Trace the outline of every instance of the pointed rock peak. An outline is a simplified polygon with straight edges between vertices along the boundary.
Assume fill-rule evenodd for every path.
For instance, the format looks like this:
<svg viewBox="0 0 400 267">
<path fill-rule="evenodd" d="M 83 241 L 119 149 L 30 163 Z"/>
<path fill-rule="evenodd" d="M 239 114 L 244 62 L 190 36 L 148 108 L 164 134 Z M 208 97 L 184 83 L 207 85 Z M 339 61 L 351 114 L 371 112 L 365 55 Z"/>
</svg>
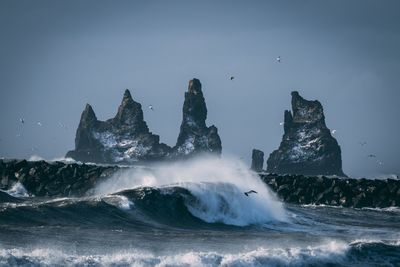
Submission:
<svg viewBox="0 0 400 267">
<path fill-rule="evenodd" d="M 119 113 L 123 111 L 123 110 L 128 108 L 128 109 L 133 107 L 136 102 L 133 99 L 129 90 L 127 88 L 124 93 L 123 98 L 119 107 L 118 112 Z"/>
<path fill-rule="evenodd" d="M 90 104 L 87 103 L 85 109 L 82 114 L 81 120 L 97 120 L 97 118 L 93 110 L 93 109 Z"/>
<path fill-rule="evenodd" d="M 189 81 L 188 90 L 189 93 L 191 93 L 195 94 L 203 92 L 201 90 L 201 85 L 200 80 L 199 80 L 195 78 L 193 78 L 193 79 Z"/>
<path fill-rule="evenodd" d="M 133 100 L 130 92 L 128 89 L 126 89 L 123 96 L 123 100 L 128 99 Z"/>
<path fill-rule="evenodd" d="M 292 91 L 291 93 L 292 97 L 300 97 L 299 93 L 297 92 L 299 91 Z"/>
</svg>

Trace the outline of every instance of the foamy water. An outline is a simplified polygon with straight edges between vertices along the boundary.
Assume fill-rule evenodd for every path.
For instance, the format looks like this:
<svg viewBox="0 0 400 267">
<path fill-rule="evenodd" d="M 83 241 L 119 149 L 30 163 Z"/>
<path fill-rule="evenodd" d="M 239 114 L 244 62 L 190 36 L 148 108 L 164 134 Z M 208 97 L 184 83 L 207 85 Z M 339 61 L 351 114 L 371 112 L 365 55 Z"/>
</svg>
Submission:
<svg viewBox="0 0 400 267">
<path fill-rule="evenodd" d="M 227 224 L 242 226 L 252 224 L 258 224 L 274 220 L 287 221 L 287 217 L 283 205 L 260 179 L 257 174 L 249 170 L 245 164 L 238 160 L 213 157 L 207 157 L 167 164 L 161 164 L 150 169 L 128 169 L 119 172 L 105 182 L 99 185 L 94 191 L 94 195 L 104 195 L 145 186 L 152 187 L 180 186 L 187 189 L 199 200 L 195 203 L 188 204 L 189 211 L 195 216 L 207 222 L 221 222 Z M 258 193 L 247 196 L 243 193 L 253 189 Z"/>
</svg>

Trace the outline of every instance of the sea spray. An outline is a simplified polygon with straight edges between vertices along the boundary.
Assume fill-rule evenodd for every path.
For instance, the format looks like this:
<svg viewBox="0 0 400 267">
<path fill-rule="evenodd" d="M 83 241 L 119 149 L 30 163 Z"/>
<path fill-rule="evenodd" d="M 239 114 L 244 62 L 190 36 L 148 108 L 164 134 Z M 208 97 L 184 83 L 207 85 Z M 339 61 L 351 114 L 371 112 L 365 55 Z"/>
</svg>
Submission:
<svg viewBox="0 0 400 267">
<path fill-rule="evenodd" d="M 283 206 L 274 195 L 255 173 L 249 170 L 245 164 L 239 160 L 214 157 L 204 157 L 178 162 L 160 164 L 151 168 L 133 168 L 122 170 L 95 188 L 94 193 L 98 195 L 106 195 L 145 186 L 159 188 L 173 186 L 178 186 L 187 189 L 195 197 L 195 201 L 191 200 L 186 203 L 187 209 L 195 216 L 209 223 L 216 222 L 241 226 L 252 224 L 259 224 L 275 220 L 286 221 L 287 219 Z M 256 190 L 257 194 L 247 196 L 243 193 L 250 190 Z"/>
</svg>

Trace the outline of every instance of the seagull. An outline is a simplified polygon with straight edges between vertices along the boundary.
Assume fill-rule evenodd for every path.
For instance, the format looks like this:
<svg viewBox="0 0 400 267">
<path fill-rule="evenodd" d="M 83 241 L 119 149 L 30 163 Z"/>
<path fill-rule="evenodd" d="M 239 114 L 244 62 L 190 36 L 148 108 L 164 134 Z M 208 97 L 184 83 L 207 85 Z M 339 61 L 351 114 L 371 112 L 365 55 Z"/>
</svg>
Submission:
<svg viewBox="0 0 400 267">
<path fill-rule="evenodd" d="M 149 105 L 149 109 L 153 111 L 154 111 L 154 109 L 152 105 Z"/>
<path fill-rule="evenodd" d="M 372 154 L 368 154 L 370 155 L 367 155 L 367 157 L 372 158 L 376 158 L 376 155 Z"/>
<path fill-rule="evenodd" d="M 42 125 L 42 123 L 41 122 L 37 122 L 37 125 L 41 127 Z"/>
<path fill-rule="evenodd" d="M 363 146 L 367 144 L 367 142 L 363 141 L 365 142 L 359 142 L 360 145 Z"/>
<path fill-rule="evenodd" d="M 281 61 L 281 57 L 279 55 L 276 59 L 276 60 L 279 64 Z"/>
<path fill-rule="evenodd" d="M 236 77 L 232 76 L 231 75 L 230 80 L 232 80 Z"/>
<path fill-rule="evenodd" d="M 25 123 L 24 118 L 20 118 L 20 121 L 23 125 Z"/>
<path fill-rule="evenodd" d="M 247 196 L 249 196 L 249 194 L 253 193 L 257 193 L 257 192 L 253 190 L 249 190 L 251 191 L 245 192 L 243 193 Z"/>
<path fill-rule="evenodd" d="M 278 124 L 282 126 L 284 123 L 285 122 L 281 122 Z"/>
<path fill-rule="evenodd" d="M 337 130 L 335 129 L 334 129 L 330 132 L 333 134 L 335 134 Z"/>
</svg>

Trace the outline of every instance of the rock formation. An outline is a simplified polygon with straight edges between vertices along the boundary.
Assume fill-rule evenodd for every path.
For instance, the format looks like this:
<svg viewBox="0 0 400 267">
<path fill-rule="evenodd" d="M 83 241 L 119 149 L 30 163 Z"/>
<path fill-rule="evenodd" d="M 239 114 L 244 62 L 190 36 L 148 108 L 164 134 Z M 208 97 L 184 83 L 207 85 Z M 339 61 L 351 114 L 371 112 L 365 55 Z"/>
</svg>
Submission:
<svg viewBox="0 0 400 267">
<path fill-rule="evenodd" d="M 273 151 L 270 155 L 267 161 L 267 171 L 271 173 L 288 174 L 321 175 L 332 175 L 345 176 L 342 170 L 341 150 L 336 139 L 332 137 L 331 131 L 326 127 L 322 104 L 318 101 L 309 101 L 302 98 L 298 92 L 292 92 L 292 112 L 286 110 L 284 114 L 284 135 L 278 150 Z"/>
<path fill-rule="evenodd" d="M 252 152 L 252 158 L 251 169 L 255 171 L 259 172 L 263 170 L 264 158 L 264 152 L 261 151 L 256 149 L 253 149 Z"/>
<path fill-rule="evenodd" d="M 302 175 L 288 175 L 260 174 L 260 178 L 285 202 L 303 204 L 329 205 L 360 208 L 365 207 L 383 208 L 388 207 L 400 207 L 400 179 L 378 179 L 374 180 L 364 179 L 316 177 L 306 177 Z M 10 196 L 7 192 L 13 191 L 17 184 L 21 190 L 21 185 L 28 195 L 33 195 L 39 197 L 49 196 L 54 197 L 91 195 L 92 189 L 114 175 L 133 167 L 101 166 L 83 164 L 56 162 L 13 160 L 6 160 L 0 159 L 0 203 L 13 203 L 32 200 Z"/>
<path fill-rule="evenodd" d="M 209 152 L 219 154 L 221 153 L 221 141 L 216 127 L 214 126 L 207 127 L 205 122 L 207 117 L 207 110 L 205 100 L 203 96 L 200 80 L 194 79 L 189 82 L 188 90 L 185 94 L 185 99 L 183 107 L 183 118 L 177 143 L 173 150 L 173 156 L 178 158 L 203 153 L 207 153 Z"/>
<path fill-rule="evenodd" d="M 85 109 L 82 114 L 78 128 L 76 132 L 75 145 L 75 150 L 69 151 L 66 156 L 82 162 L 109 163 L 131 163 L 143 160 L 159 160 L 169 155 L 171 149 L 166 145 L 159 142 L 159 136 L 155 135 L 150 132 L 144 119 L 141 104 L 134 101 L 128 89 L 124 94 L 122 102 L 115 117 L 106 121 L 99 121 L 96 116 L 91 106 L 87 104 Z"/>
<path fill-rule="evenodd" d="M 274 191 L 276 192 L 279 198 L 286 202 L 298 204 L 304 204 L 327 205 L 359 208 L 366 207 L 371 207 L 380 208 L 400 206 L 400 180 L 390 179 L 376 179 L 374 180 L 362 178 L 363 179 L 330 177 L 320 176 L 316 177 L 310 176 L 306 177 L 302 175 L 279 175 L 270 174 L 266 175 L 260 175 L 261 179 Z"/>
</svg>

